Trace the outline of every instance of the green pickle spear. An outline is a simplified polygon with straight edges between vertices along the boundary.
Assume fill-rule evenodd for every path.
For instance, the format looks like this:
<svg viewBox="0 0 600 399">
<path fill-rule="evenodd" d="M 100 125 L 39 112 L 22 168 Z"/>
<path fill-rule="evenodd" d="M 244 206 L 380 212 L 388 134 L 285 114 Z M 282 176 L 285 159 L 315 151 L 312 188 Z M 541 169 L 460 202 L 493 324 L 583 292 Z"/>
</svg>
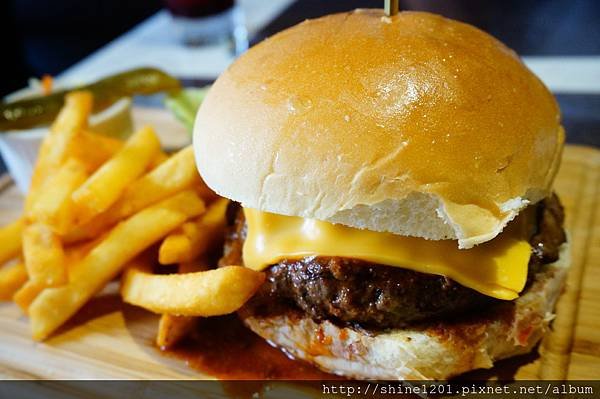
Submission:
<svg viewBox="0 0 600 399">
<path fill-rule="evenodd" d="M 153 68 L 139 68 L 113 75 L 102 79 L 93 83 L 54 92 L 48 95 L 29 98 L 13 102 L 0 104 L 0 131 L 19 129 L 25 129 L 52 122 L 64 104 L 64 95 L 70 91 L 77 90 L 88 90 L 94 95 L 94 113 L 103 110 L 121 98 L 136 95 L 147 95 L 165 91 L 178 91 L 181 87 L 180 82 L 175 78 L 160 70 Z"/>
</svg>

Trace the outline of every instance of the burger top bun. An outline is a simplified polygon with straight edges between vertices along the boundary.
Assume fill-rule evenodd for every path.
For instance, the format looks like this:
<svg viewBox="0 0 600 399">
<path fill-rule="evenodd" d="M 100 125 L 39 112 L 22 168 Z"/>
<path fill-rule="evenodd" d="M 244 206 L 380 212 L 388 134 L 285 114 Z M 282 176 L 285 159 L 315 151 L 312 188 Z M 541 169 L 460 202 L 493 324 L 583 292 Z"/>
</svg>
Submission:
<svg viewBox="0 0 600 399">
<path fill-rule="evenodd" d="M 540 80 L 520 61 L 516 54 L 492 37 L 472 26 L 424 12 L 404 12 L 389 18 L 381 10 L 361 9 L 305 21 L 258 44 L 233 63 L 214 83 L 198 113 L 194 130 L 194 144 L 199 171 L 208 185 L 221 195 L 241 202 L 243 206 L 280 214 L 314 218 L 361 228 L 432 239 L 456 239 L 462 249 L 493 239 L 522 208 L 547 196 L 558 166 L 564 139 L 557 102 Z"/>
</svg>

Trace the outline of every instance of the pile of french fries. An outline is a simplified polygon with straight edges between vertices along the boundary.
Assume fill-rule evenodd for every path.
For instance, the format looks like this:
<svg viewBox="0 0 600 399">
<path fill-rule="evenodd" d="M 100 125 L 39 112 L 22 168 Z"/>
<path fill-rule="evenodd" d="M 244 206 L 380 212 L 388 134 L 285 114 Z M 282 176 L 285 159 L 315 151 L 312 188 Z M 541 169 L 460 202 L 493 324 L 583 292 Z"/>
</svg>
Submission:
<svg viewBox="0 0 600 399">
<path fill-rule="evenodd" d="M 43 340 L 51 335 L 109 283 L 121 275 L 121 294 L 124 301 L 162 315 L 156 341 L 160 347 L 171 347 L 192 328 L 197 317 L 206 317 L 234 312 L 250 298 L 264 280 L 263 274 L 240 266 L 210 267 L 204 258 L 223 238 L 227 200 L 220 198 L 207 188 L 197 173 L 191 146 L 169 156 L 162 151 L 156 134 L 150 126 L 142 128 L 125 141 L 89 132 L 87 126 L 93 99 L 89 92 L 73 92 L 66 96 L 65 105 L 42 143 L 22 217 L 0 229 L 0 300 L 13 300 L 29 318 L 32 336 L 36 340 Z M 162 265 L 177 265 L 177 274 L 153 273 Z"/>
</svg>

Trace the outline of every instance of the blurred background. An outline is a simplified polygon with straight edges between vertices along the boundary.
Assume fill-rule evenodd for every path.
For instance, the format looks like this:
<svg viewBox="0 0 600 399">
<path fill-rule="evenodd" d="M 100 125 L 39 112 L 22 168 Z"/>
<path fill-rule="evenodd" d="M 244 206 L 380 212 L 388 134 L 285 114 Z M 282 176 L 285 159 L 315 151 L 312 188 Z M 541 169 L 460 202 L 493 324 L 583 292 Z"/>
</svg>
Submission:
<svg viewBox="0 0 600 399">
<path fill-rule="evenodd" d="M 383 0 L 110 0 L 3 0 L 0 4 L 0 28 L 4 37 L 3 62 L 4 77 L 0 82 L 0 94 L 4 96 L 27 85 L 28 79 L 50 74 L 59 82 L 70 84 L 88 82 L 113 73 L 139 66 L 156 66 L 183 80 L 186 86 L 201 86 L 213 81 L 224 68 L 249 46 L 281 30 L 305 19 L 361 7 L 383 7 Z M 406 10 L 426 10 L 471 23 L 495 36 L 519 53 L 557 96 L 560 103 L 570 142 L 600 146 L 600 0 L 400 0 L 400 8 Z"/>
</svg>

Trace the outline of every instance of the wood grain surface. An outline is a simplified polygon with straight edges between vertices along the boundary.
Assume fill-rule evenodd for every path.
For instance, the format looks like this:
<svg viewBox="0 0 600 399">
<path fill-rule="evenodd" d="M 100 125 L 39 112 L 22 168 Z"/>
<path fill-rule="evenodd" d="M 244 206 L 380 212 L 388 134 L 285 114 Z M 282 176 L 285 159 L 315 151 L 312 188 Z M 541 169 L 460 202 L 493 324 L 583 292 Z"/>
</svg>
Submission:
<svg viewBox="0 0 600 399">
<path fill-rule="evenodd" d="M 53 337 L 44 343 L 35 343 L 30 339 L 27 320 L 12 303 L 0 303 L 0 378 L 107 379 L 182 379 L 211 378 L 190 369 L 180 360 L 163 356 L 153 345 L 157 322 L 156 316 L 142 310 L 122 304 L 113 285 L 107 289 Z M 600 379 L 600 150 L 567 145 L 555 187 L 566 208 L 567 226 L 570 233 L 573 260 L 566 287 L 560 299 L 552 330 L 545 338 L 538 352 L 499 362 L 493 369 L 475 372 L 478 377 L 494 379 L 538 379 Z M 0 223 L 8 222 L 18 216 L 22 205 L 22 198 L 13 185 L 0 191 Z"/>
</svg>

